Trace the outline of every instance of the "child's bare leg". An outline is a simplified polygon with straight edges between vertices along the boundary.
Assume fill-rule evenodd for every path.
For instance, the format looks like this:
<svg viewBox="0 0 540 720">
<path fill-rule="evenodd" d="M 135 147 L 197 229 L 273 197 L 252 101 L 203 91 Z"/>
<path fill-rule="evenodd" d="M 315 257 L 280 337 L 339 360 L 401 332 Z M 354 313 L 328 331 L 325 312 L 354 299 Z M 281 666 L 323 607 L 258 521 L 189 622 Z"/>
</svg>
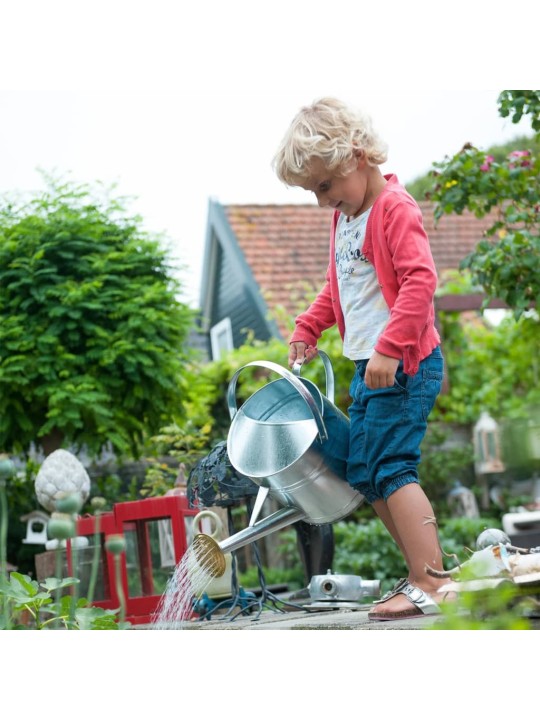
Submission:
<svg viewBox="0 0 540 720">
<path fill-rule="evenodd" d="M 404 554 L 409 570 L 409 581 L 431 595 L 435 601 L 442 599 L 437 594 L 438 589 L 448 581 L 427 575 L 425 569 L 426 564 L 437 570 L 443 570 L 442 555 L 432 506 L 419 484 L 413 483 L 396 490 L 387 500 L 386 504 L 390 522 L 399 538 L 398 545 Z M 377 606 L 377 612 L 394 612 L 409 609 L 412 605 L 405 595 L 399 594 Z"/>
<path fill-rule="evenodd" d="M 408 569 L 410 567 L 407 555 L 406 550 L 396 529 L 386 502 L 383 500 L 377 500 L 372 503 L 372 506 L 377 515 L 383 523 L 390 534 L 398 546 L 404 558 L 404 559 Z"/>
</svg>

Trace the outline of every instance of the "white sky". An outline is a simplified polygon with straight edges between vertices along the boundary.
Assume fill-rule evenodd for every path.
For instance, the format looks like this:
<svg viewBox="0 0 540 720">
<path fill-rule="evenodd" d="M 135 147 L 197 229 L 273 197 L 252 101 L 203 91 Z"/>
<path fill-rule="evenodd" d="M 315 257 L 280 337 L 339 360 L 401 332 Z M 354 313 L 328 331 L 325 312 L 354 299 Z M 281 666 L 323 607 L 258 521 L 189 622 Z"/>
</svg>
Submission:
<svg viewBox="0 0 540 720">
<path fill-rule="evenodd" d="M 117 182 L 119 193 L 137 198 L 130 208 L 142 215 L 148 229 L 168 234 L 177 260 L 183 264 L 184 299 L 197 305 L 201 280 L 208 201 L 211 197 L 225 203 L 259 203 L 312 202 L 307 192 L 283 187 L 271 171 L 270 160 L 290 120 L 300 106 L 329 93 L 367 110 L 389 146 L 389 161 L 382 170 L 395 172 L 403 182 L 410 181 L 469 141 L 483 148 L 527 131 L 528 125 L 515 126 L 498 116 L 496 98 L 507 87 L 529 87 L 538 81 L 536 39 L 526 40 L 534 3 L 456 2 L 436 16 L 433 2 L 377 3 L 375 10 L 359 0 L 244 2 L 177 2 L 71 1 L 21 2 L 0 10 L 2 33 L 0 91 L 0 193 L 40 188 L 39 168 L 57 172 L 78 182 Z M 513 16 L 520 18 L 519 31 L 511 26 Z"/>
</svg>

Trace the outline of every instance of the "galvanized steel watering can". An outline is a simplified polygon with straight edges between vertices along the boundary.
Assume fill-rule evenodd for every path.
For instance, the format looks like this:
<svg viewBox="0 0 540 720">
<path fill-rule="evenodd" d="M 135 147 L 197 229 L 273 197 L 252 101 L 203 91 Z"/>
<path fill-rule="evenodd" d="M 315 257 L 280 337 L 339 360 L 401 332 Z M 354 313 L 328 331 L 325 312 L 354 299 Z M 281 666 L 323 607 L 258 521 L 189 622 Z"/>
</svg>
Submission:
<svg viewBox="0 0 540 720">
<path fill-rule="evenodd" d="M 260 487 L 248 527 L 220 542 L 204 534 L 195 535 L 193 546 L 200 563 L 214 576 L 221 576 L 225 571 L 224 555 L 300 520 L 315 525 L 340 521 L 364 502 L 364 496 L 346 482 L 346 472 L 349 447 L 349 420 L 334 404 L 334 377 L 331 363 L 325 352 L 319 351 L 326 373 L 326 397 L 311 380 L 300 377 L 300 365 L 295 365 L 292 372 L 272 362 L 258 361 L 249 363 L 238 370 L 229 383 L 227 399 L 231 422 L 227 443 L 229 460 L 237 472 L 248 477 Z M 236 386 L 239 375 L 247 367 L 266 368 L 280 375 L 281 379 L 270 382 L 258 390 L 237 409 Z M 259 514 L 268 496 L 285 506 L 259 521 Z"/>
</svg>

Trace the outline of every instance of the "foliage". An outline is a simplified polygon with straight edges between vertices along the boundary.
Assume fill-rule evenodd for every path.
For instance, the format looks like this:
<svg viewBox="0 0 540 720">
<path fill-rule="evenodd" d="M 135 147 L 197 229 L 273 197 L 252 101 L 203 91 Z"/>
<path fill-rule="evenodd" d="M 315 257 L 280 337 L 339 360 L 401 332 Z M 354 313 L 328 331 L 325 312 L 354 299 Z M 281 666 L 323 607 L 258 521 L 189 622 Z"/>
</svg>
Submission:
<svg viewBox="0 0 540 720">
<path fill-rule="evenodd" d="M 462 517 L 445 519 L 439 522 L 439 538 L 444 557 L 444 565 L 446 569 L 450 569 L 456 565 L 458 559 L 460 563 L 466 560 L 474 550 L 477 537 L 485 530 L 489 528 L 501 529 L 501 524 L 499 518 L 488 516 L 477 518 Z"/>
<path fill-rule="evenodd" d="M 9 580 L 0 579 L 0 591 L 1 605 L 9 604 L 11 610 L 6 624 L 5 616 L 0 616 L 0 630 L 33 629 L 39 630 L 51 629 L 54 624 L 63 629 L 96 630 L 112 630 L 121 629 L 127 625 L 118 624 L 117 619 L 118 610 L 109 610 L 97 607 L 89 607 L 85 598 L 78 598 L 74 614 L 71 618 L 71 598 L 69 594 L 61 596 L 58 602 L 53 599 L 58 590 L 74 586 L 80 581 L 76 578 L 48 578 L 40 582 L 33 580 L 28 576 L 12 571 Z M 24 618 L 25 614 L 31 619 Z"/>
<path fill-rule="evenodd" d="M 515 124 L 519 123 L 524 115 L 530 114 L 532 127 L 536 132 L 540 132 L 540 92 L 533 90 L 506 90 L 501 93 L 499 97 L 499 113 L 502 117 L 506 117 L 510 116 L 513 123 Z"/>
<path fill-rule="evenodd" d="M 530 413 L 530 408 L 540 405 L 540 387 L 538 382 L 540 349 L 540 324 L 534 315 L 522 316 L 517 320 L 510 316 L 493 328 L 480 317 L 471 322 L 458 313 L 441 313 L 442 331 L 447 372 L 450 381 L 448 391 L 439 397 L 431 419 L 449 422 L 475 423 L 483 409 L 498 419 L 513 419 L 525 417 Z"/>
<path fill-rule="evenodd" d="M 422 456 L 418 469 L 421 484 L 434 507 L 436 514 L 439 519 L 448 515 L 447 497 L 449 492 L 458 480 L 464 485 L 470 485 L 474 479 L 470 477 L 473 465 L 474 455 L 472 444 L 451 447 L 447 444 L 451 437 L 451 430 L 438 423 L 430 422 L 421 447 Z"/>
<path fill-rule="evenodd" d="M 540 137 L 527 135 L 519 135 L 507 143 L 490 146 L 486 149 L 486 156 L 492 156 L 497 163 L 503 162 L 508 158 L 509 154 L 515 151 L 530 150 L 537 157 L 540 153 Z M 424 201 L 432 199 L 432 191 L 436 183 L 437 175 L 431 170 L 421 176 L 407 183 L 406 187 L 409 193 L 418 201 Z"/>
<path fill-rule="evenodd" d="M 429 629 L 437 630 L 531 630 L 531 623 L 523 613 L 527 608 L 527 604 L 531 605 L 531 600 L 523 599 L 519 589 L 509 580 L 491 588 L 473 590 L 461 590 L 454 601 L 441 604 L 442 618 L 438 618 L 436 623 Z M 468 578 L 464 572 L 462 581 L 465 585 Z"/>
<path fill-rule="evenodd" d="M 20 571 L 28 572 L 34 565 L 34 558 L 37 550 L 43 550 L 39 546 L 23 544 L 23 540 L 25 536 L 26 525 L 19 519 L 34 510 L 40 509 L 34 490 L 35 477 L 40 465 L 29 459 L 23 467 L 14 474 L 6 485 L 4 491 L 6 495 L 10 518 L 19 520 L 16 522 L 11 522 L 8 529 L 7 538 L 7 558 L 17 566 Z"/>
<path fill-rule="evenodd" d="M 263 570 L 264 581 L 267 586 L 287 584 L 289 590 L 298 589 L 304 585 L 304 576 L 300 566 L 296 565 L 291 567 L 285 568 L 268 567 Z M 260 584 L 259 568 L 254 564 L 239 575 L 239 579 L 241 587 L 247 590 L 259 588 Z"/>
<path fill-rule="evenodd" d="M 56 550 L 57 577 L 48 578 L 39 582 L 22 573 L 7 571 L 5 540 L 7 536 L 9 520 L 6 510 L 6 488 L 16 475 L 14 463 L 5 456 L 0 459 L 0 547 L 0 630 L 27 629 L 76 629 L 89 630 L 122 629 L 130 625 L 124 622 L 123 606 L 116 611 L 92 607 L 86 599 L 78 597 L 79 578 L 73 577 L 61 578 L 62 558 L 62 548 L 59 544 Z M 49 522 L 47 530 L 50 538 L 73 537 L 75 530 L 75 517 L 82 504 L 82 499 L 78 493 L 58 499 L 57 509 L 67 511 L 57 513 Z M 77 566 L 75 546 L 72 546 L 73 562 Z M 94 553 L 94 564 L 99 561 L 99 555 Z M 61 594 L 66 588 L 70 588 L 69 594 Z M 120 611 L 120 622 L 114 617 Z M 117 569 L 116 582 L 120 582 Z M 56 532 L 51 532 L 54 525 Z M 94 567 L 91 575 L 95 575 Z"/>
<path fill-rule="evenodd" d="M 106 473 L 96 475 L 91 478 L 92 484 L 92 492 L 83 508 L 83 512 L 92 512 L 91 505 L 93 498 L 97 496 L 105 498 L 107 506 L 111 506 L 115 503 L 133 501 L 140 498 L 140 484 L 137 477 L 132 477 L 127 481 L 120 476 L 117 472 L 104 472 Z"/>
<path fill-rule="evenodd" d="M 394 581 L 404 576 L 407 572 L 401 552 L 388 533 L 381 521 L 377 518 L 373 518 L 361 524 L 345 522 L 336 523 L 334 527 L 335 541 L 335 557 L 332 571 L 339 574 L 348 574 L 359 575 L 365 579 L 381 581 L 381 587 L 384 591 L 393 585 Z"/>
<path fill-rule="evenodd" d="M 537 268 L 540 251 L 540 237 L 538 233 L 540 209 L 540 156 L 530 149 L 511 151 L 504 160 L 497 161 L 494 156 L 467 143 L 456 155 L 434 164 L 436 183 L 430 197 L 435 201 L 435 216 L 436 220 L 446 213 L 462 214 L 466 209 L 478 217 L 493 215 L 493 222 L 476 248 L 462 263 L 462 267 L 470 270 L 477 283 L 484 288 L 486 299 L 499 298 L 511 307 L 517 319 L 530 307 L 538 304 L 540 297 L 540 284 Z M 530 114 L 532 126 L 538 136 L 540 132 L 540 91 L 509 91 L 499 94 L 499 113 L 503 116 L 512 115 L 512 122 L 519 122 L 524 114 Z"/>
<path fill-rule="evenodd" d="M 185 392 L 180 383 L 186 357 L 186 338 L 194 318 L 191 310 L 176 299 L 181 288 L 162 238 L 143 231 L 140 217 L 129 217 L 124 198 L 113 198 L 110 190 L 100 195 L 99 188 L 65 182 L 45 175 L 46 189 L 25 201 L 3 198 L 0 210 L 0 400 L 4 412 L 0 421 L 0 448 L 24 453 L 32 442 L 53 443 L 48 452 L 66 442 L 97 452 L 108 442 L 119 453 L 138 454 L 145 435 L 157 431 L 172 407 L 180 413 Z"/>
<path fill-rule="evenodd" d="M 160 433 L 151 439 L 157 454 L 174 458 L 176 464 L 172 465 L 155 457 L 148 458 L 149 465 L 141 491 L 141 496 L 161 496 L 174 487 L 178 480 L 180 472 L 185 478 L 185 469 L 208 452 L 208 446 L 211 429 L 211 422 L 207 422 L 201 427 L 196 427 L 191 418 L 181 426 L 176 423 L 163 428 Z"/>
</svg>

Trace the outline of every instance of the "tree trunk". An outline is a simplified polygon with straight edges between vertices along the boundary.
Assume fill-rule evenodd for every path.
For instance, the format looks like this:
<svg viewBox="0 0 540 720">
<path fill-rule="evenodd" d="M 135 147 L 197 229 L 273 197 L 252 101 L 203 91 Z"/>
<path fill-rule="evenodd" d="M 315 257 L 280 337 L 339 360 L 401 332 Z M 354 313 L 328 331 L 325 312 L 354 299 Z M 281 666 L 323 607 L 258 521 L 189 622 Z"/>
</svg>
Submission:
<svg viewBox="0 0 540 720">
<path fill-rule="evenodd" d="M 53 452 L 61 448 L 64 440 L 64 434 L 58 429 L 54 429 L 49 433 L 41 438 L 41 445 L 44 452 L 46 456 L 50 455 Z"/>
</svg>

